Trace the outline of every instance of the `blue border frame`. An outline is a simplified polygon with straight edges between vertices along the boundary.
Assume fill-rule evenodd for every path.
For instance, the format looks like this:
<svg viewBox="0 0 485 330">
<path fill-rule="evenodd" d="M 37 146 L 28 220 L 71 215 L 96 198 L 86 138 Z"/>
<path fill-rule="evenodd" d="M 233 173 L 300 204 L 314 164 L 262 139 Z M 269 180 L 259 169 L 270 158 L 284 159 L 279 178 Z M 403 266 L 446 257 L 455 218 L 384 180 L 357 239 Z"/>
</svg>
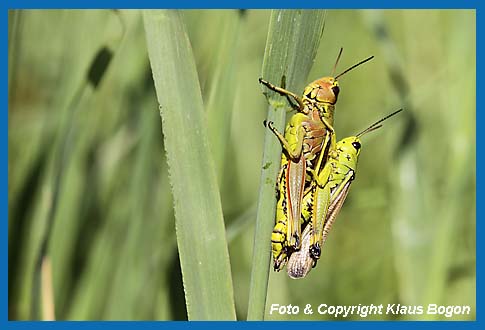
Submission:
<svg viewBox="0 0 485 330">
<path fill-rule="evenodd" d="M 80 0 L 64 1 L 55 0 L 47 1 L 25 0 L 6 0 L 2 6 L 21 9 L 54 8 L 86 9 L 93 8 L 114 8 L 125 9 L 130 8 L 134 9 L 145 8 L 177 8 L 182 9 L 189 8 L 214 9 L 218 8 L 237 9 L 242 8 L 261 9 L 280 8 L 309 9 L 323 7 L 330 9 L 343 9 L 348 8 L 371 9 L 375 8 L 386 9 L 410 9 L 414 8 L 423 9 L 471 9 L 478 8 L 480 0 L 463 0 L 462 2 L 446 0 L 442 1 L 436 0 L 423 0 L 425 1 L 411 0 L 406 1 L 400 0 L 367 0 L 363 1 L 355 0 L 344 0 L 329 2 L 307 2 L 291 0 L 249 0 L 245 1 L 239 0 L 229 2 L 221 0 L 211 1 L 198 1 L 190 0 L 181 2 L 177 2 L 146 0 L 134 1 L 126 0 L 122 1 L 106 0 L 98 1 L 88 0 L 84 1 Z"/>
<path fill-rule="evenodd" d="M 299 321 L 294 322 L 282 321 L 270 321 L 266 322 L 258 321 L 239 322 L 219 321 L 202 321 L 182 322 L 170 321 L 166 322 L 162 321 L 129 321 L 125 322 L 121 321 L 64 321 L 52 322 L 34 321 L 9 321 L 3 329 L 52 329 L 54 328 L 63 329 L 68 326 L 71 329 L 95 329 L 99 327 L 111 329 L 127 329 L 138 328 L 151 329 L 155 328 L 172 329 L 184 329 L 189 326 L 193 329 L 225 330 L 229 327 L 235 329 L 265 328 L 283 330 L 292 330 L 299 327 L 334 329 L 339 328 L 365 328 L 370 329 L 381 328 L 387 326 L 398 329 L 424 329 L 430 327 L 439 327 L 440 329 L 471 328 L 479 328 L 479 322 L 463 321 L 386 321 L 350 321 L 346 322 L 336 321 Z"/>
<path fill-rule="evenodd" d="M 479 127 L 483 127 L 483 116 L 480 111 L 477 110 L 481 108 L 482 99 L 479 93 L 477 93 L 481 84 L 480 74 L 482 67 L 482 65 L 479 59 L 481 54 L 483 54 L 482 47 L 483 41 L 481 31 L 482 25 L 479 18 L 483 18 L 482 11 L 477 8 L 476 13 L 476 78 L 476 145 L 485 137 L 485 133 L 479 131 Z M 476 212 L 476 238 L 481 237 L 483 233 L 483 227 L 478 220 L 482 218 L 482 210 L 480 204 L 482 192 L 481 194 L 480 182 L 484 180 L 481 174 L 479 165 L 483 163 L 480 150 L 475 145 L 476 155 L 476 199 L 477 203 Z M 482 274 L 480 267 L 480 261 L 482 257 L 481 250 L 482 245 L 477 238 L 476 253 L 476 314 L 477 324 L 480 323 L 479 311 L 480 310 L 479 306 L 480 298 L 479 299 L 480 286 L 478 278 L 478 274 Z"/>
<path fill-rule="evenodd" d="M 144 328 L 148 329 L 162 327 L 172 329 L 178 329 L 188 327 L 188 322 L 174 322 L 146 321 L 120 322 L 116 321 L 106 322 L 95 321 L 83 322 L 70 321 L 50 322 L 18 321 L 8 321 L 8 178 L 8 74 L 8 37 L 8 9 L 44 8 L 160 8 L 250 8 L 254 9 L 273 8 L 313 8 L 318 5 L 333 9 L 342 8 L 358 8 L 409 9 L 413 8 L 424 9 L 476 9 L 477 39 L 476 51 L 477 65 L 476 90 L 478 91 L 481 85 L 480 73 L 481 67 L 480 54 L 482 54 L 481 14 L 480 1 L 476 0 L 451 1 L 421 0 L 390 0 L 386 1 L 372 0 L 361 1 L 355 0 L 346 0 L 328 3 L 322 2 L 311 2 L 281 0 L 277 1 L 226 1 L 194 1 L 174 2 L 146 0 L 130 1 L 126 0 L 122 1 L 105 0 L 101 1 L 86 0 L 62 1 L 7 0 L 0 2 L 4 13 L 3 43 L 4 49 L 2 53 L 4 65 L 4 98 L 6 108 L 1 119 L 4 137 L 2 144 L 2 154 L 4 158 L 2 162 L 3 180 L 1 195 L 3 201 L 4 227 L 6 238 L 1 254 L 3 268 L 1 274 L 5 297 L 0 303 L 5 316 L 0 322 L 0 328 L 5 329 L 63 329 L 67 327 L 73 329 L 97 328 L 98 327 L 118 329 Z M 452 328 L 477 328 L 483 325 L 479 315 L 481 310 L 480 297 L 481 287 L 477 277 L 481 272 L 481 242 L 477 239 L 477 258 L 476 309 L 477 321 L 471 322 L 422 322 L 418 321 L 406 322 L 380 322 L 374 321 L 360 322 L 356 321 L 346 322 L 308 322 L 295 324 L 291 322 L 230 322 L 191 322 L 189 326 L 197 328 L 224 329 L 229 326 L 241 329 L 260 327 L 292 330 L 299 326 L 335 328 L 348 327 L 359 327 L 370 328 L 390 326 L 398 328 L 408 327 L 419 328 L 429 327 Z M 483 179 L 479 165 L 483 163 L 478 148 L 476 162 L 476 177 L 477 181 L 476 198 L 479 203 L 482 195 L 480 183 Z M 477 110 L 476 116 L 476 142 L 481 141 L 485 135 L 485 131 L 479 131 L 483 124 L 483 115 Z M 481 223 L 482 209 L 477 202 L 476 217 L 477 238 L 483 231 Z M 479 109 L 482 102 L 479 92 L 477 95 L 477 109 Z"/>
</svg>

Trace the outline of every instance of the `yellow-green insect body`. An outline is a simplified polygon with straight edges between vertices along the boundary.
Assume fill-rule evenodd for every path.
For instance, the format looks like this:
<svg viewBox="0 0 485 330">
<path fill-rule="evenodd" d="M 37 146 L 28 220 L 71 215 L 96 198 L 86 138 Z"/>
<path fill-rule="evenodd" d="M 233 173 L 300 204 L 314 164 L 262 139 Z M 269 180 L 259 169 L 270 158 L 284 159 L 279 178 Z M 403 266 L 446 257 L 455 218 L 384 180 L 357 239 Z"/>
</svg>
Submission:
<svg viewBox="0 0 485 330">
<path fill-rule="evenodd" d="M 283 136 L 269 121 L 268 126 L 281 142 L 283 149 L 280 173 L 278 179 L 279 186 L 284 185 L 286 191 L 288 219 L 286 227 L 288 244 L 293 248 L 298 249 L 300 245 L 300 230 L 299 221 L 301 210 L 301 202 L 307 178 L 307 167 L 312 168 L 325 159 L 324 155 L 331 148 L 334 141 L 333 120 L 334 104 L 337 100 L 338 94 L 333 94 L 324 101 L 318 98 L 323 93 L 313 92 L 306 87 L 307 95 L 298 101 L 302 105 L 297 113 L 292 116 L 287 124 Z M 275 87 L 268 83 L 261 81 L 270 88 Z M 280 93 L 282 89 L 277 89 Z"/>
<path fill-rule="evenodd" d="M 311 237 L 310 252 L 315 260 L 320 257 L 322 242 L 328 233 L 326 229 L 327 214 L 331 203 L 332 196 L 341 196 L 345 198 L 351 183 L 354 178 L 361 146 L 360 139 L 355 136 L 342 139 L 336 144 L 335 149 L 330 152 L 328 160 L 323 169 L 318 176 L 318 181 L 313 182 L 311 191 L 308 197 L 313 200 L 313 204 L 311 222 L 314 229 Z M 304 200 L 303 205 L 309 205 Z M 344 190 L 343 195 L 340 193 Z"/>
<path fill-rule="evenodd" d="M 306 224 L 307 228 L 321 228 L 321 231 L 304 232 L 302 239 L 309 235 L 311 239 L 303 243 L 300 251 L 309 250 L 312 258 L 318 259 L 320 253 L 314 249 L 319 248 L 320 240 L 323 232 L 328 233 L 322 223 L 323 219 L 327 219 L 327 215 L 332 197 L 340 195 L 340 191 L 345 190 L 346 195 L 351 182 L 354 178 L 355 169 L 360 151 L 360 142 L 358 138 L 354 137 L 350 137 L 340 141 L 336 144 L 336 148 L 329 153 L 329 157 L 324 168 L 320 173 L 318 179 L 324 183 L 322 188 L 314 181 L 312 182 L 309 190 L 303 198 L 302 205 L 302 213 L 300 219 L 300 224 Z M 285 190 L 280 189 L 278 199 L 276 211 L 276 223 L 272 235 L 272 249 L 274 261 L 274 268 L 277 272 L 282 269 L 286 263 L 288 258 L 292 251 L 286 241 L 287 209 Z M 279 186 L 284 186 L 284 180 Z M 314 237 L 318 237 L 318 240 L 314 241 Z M 314 247 L 314 242 L 318 243 Z"/>
<path fill-rule="evenodd" d="M 400 109 L 373 124 L 357 135 L 345 138 L 337 142 L 334 150 L 330 152 L 327 162 L 316 180 L 312 182 L 310 190 L 303 198 L 302 220 L 307 223 L 302 235 L 302 246 L 300 250 L 293 253 L 289 258 L 287 270 L 288 275 L 293 278 L 304 278 L 320 257 L 321 249 L 338 214 L 345 201 L 352 182 L 355 178 L 356 169 L 361 147 L 360 137 L 372 131 L 381 127 L 380 123 L 401 111 Z"/>
<path fill-rule="evenodd" d="M 304 278 L 315 265 L 321 254 L 321 249 L 349 191 L 350 186 L 355 177 L 355 172 L 360 151 L 360 141 L 356 136 L 343 139 L 336 143 L 336 149 L 330 152 L 329 158 L 324 168 L 319 175 L 319 179 L 326 182 L 323 188 L 313 181 L 311 190 L 305 196 L 303 202 L 302 218 L 306 219 L 308 223 L 302 233 L 302 245 L 300 250 L 292 253 L 288 260 L 287 273 L 289 277 L 295 279 Z"/>
<path fill-rule="evenodd" d="M 328 151 L 333 149 L 335 144 L 335 133 L 333 127 L 334 111 L 340 89 L 338 83 L 337 78 L 357 66 L 374 58 L 370 57 L 346 70 L 336 77 L 325 77 L 314 81 L 305 88 L 301 98 L 295 94 L 261 79 L 259 81 L 270 89 L 295 100 L 298 104 L 296 108 L 298 112 L 291 117 L 285 129 L 285 135 L 281 134 L 274 126 L 272 122 L 267 123 L 269 128 L 281 142 L 283 149 L 280 173 L 277 180 L 279 187 L 285 182 L 287 205 L 286 241 L 291 249 L 298 250 L 300 246 L 301 229 L 299 224 L 301 211 L 301 204 L 305 187 L 311 182 L 315 167 L 319 168 L 325 163 Z M 342 51 L 341 50 L 337 59 L 337 63 Z"/>
</svg>

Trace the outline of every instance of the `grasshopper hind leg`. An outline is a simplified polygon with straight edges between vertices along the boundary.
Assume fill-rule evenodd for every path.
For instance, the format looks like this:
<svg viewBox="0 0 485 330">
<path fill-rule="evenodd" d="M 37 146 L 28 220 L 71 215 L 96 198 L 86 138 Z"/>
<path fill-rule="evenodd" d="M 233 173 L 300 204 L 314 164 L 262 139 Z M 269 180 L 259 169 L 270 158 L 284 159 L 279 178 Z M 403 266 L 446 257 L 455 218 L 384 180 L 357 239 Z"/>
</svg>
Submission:
<svg viewBox="0 0 485 330">
<path fill-rule="evenodd" d="M 311 255 L 313 259 L 319 259 L 321 255 L 321 248 L 319 242 L 317 242 L 309 247 L 310 255 Z"/>
</svg>

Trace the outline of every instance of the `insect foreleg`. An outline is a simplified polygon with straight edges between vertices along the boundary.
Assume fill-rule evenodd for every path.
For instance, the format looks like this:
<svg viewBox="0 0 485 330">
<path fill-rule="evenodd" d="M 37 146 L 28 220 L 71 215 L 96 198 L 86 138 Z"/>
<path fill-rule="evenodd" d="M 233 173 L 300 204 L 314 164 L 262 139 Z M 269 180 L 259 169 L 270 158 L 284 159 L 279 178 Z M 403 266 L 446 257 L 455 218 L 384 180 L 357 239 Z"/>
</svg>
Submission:
<svg viewBox="0 0 485 330">
<path fill-rule="evenodd" d="M 305 107 L 303 102 L 301 98 L 297 95 L 292 92 L 289 91 L 280 87 L 278 87 L 265 80 L 261 78 L 259 78 L 259 82 L 264 85 L 268 88 L 278 93 L 283 96 L 289 96 L 291 97 L 298 103 L 299 107 L 299 111 L 303 112 Z"/>
<path fill-rule="evenodd" d="M 297 132 L 296 143 L 295 147 L 291 147 L 288 141 L 283 134 L 281 134 L 274 126 L 272 121 L 264 122 L 264 123 L 275 135 L 279 140 L 283 147 L 287 152 L 292 161 L 299 162 L 303 147 L 303 142 L 305 131 L 303 127 L 299 127 Z"/>
</svg>

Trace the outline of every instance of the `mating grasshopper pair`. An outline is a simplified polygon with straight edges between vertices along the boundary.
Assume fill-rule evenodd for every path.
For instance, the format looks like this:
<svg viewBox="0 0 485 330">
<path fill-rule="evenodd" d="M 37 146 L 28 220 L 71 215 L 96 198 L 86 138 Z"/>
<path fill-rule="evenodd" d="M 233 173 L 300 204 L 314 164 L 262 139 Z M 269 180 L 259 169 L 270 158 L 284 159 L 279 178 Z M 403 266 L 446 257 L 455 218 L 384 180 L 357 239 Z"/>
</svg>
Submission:
<svg viewBox="0 0 485 330">
<path fill-rule="evenodd" d="M 359 134 L 336 142 L 333 126 L 333 116 L 339 92 L 338 78 L 354 68 L 372 59 L 372 56 L 348 68 L 336 77 L 324 77 L 309 84 L 305 89 L 302 98 L 291 92 L 260 79 L 261 83 L 270 89 L 296 101 L 299 106 L 294 106 L 297 111 L 288 122 L 284 135 L 277 131 L 271 122 L 265 123 L 280 141 L 283 147 L 281 169 L 278 177 L 277 194 L 276 224 L 272 234 L 272 248 L 275 272 L 281 270 L 289 260 L 288 275 L 293 278 L 303 278 L 320 257 L 321 249 L 330 228 L 345 200 L 351 183 L 355 177 L 355 170 L 361 145 L 359 137 L 380 127 L 381 122 L 400 111 L 399 110 L 374 124 Z M 342 52 L 341 48 L 332 73 L 333 74 Z M 302 235 L 301 228 L 305 228 Z"/>
</svg>

